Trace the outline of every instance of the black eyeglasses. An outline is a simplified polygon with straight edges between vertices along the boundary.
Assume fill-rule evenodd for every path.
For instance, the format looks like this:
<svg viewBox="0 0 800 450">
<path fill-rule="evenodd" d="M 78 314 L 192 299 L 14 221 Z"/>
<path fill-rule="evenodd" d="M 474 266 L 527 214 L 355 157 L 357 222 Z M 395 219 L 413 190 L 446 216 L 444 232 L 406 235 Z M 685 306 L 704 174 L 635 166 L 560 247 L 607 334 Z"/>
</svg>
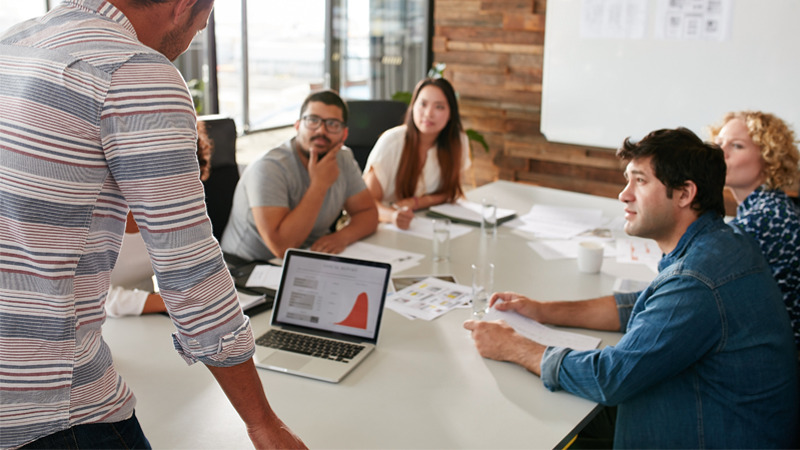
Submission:
<svg viewBox="0 0 800 450">
<path fill-rule="evenodd" d="M 342 131 L 345 127 L 345 123 L 337 119 L 322 119 L 321 117 L 314 115 L 306 115 L 301 118 L 306 126 L 311 129 L 317 129 L 324 123 L 327 131 L 331 133 L 338 133 Z"/>
</svg>

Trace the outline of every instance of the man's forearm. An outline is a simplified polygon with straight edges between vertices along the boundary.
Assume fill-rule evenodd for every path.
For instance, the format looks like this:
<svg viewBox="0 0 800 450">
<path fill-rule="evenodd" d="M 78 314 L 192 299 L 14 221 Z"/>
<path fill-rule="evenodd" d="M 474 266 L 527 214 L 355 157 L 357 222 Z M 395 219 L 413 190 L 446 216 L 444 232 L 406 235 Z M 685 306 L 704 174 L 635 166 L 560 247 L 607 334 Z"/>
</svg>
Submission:
<svg viewBox="0 0 800 450">
<path fill-rule="evenodd" d="M 525 368 L 536 375 L 541 376 L 541 362 L 546 346 L 523 337 L 520 338 L 524 340 L 517 345 L 512 347 L 513 349 L 513 354 L 510 359 L 513 362 Z"/>
<path fill-rule="evenodd" d="M 348 225 L 338 231 L 345 239 L 348 243 L 348 245 L 374 233 L 377 228 L 378 220 L 378 216 L 377 209 L 369 209 L 367 210 L 361 211 L 351 216 Z"/>
<path fill-rule="evenodd" d="M 287 248 L 299 248 L 310 235 L 323 204 L 325 196 L 325 191 L 320 192 L 310 188 L 295 208 L 287 211 L 284 216 L 278 219 L 273 216 L 272 221 L 278 222 L 276 227 L 266 216 L 255 222 L 262 239 L 273 254 L 278 257 L 282 257 Z"/>
<path fill-rule="evenodd" d="M 303 443 L 278 417 L 271 408 L 268 402 L 252 359 L 233 367 L 217 367 L 207 366 L 247 427 L 248 435 L 256 448 L 306 448 Z"/>
<path fill-rule="evenodd" d="M 221 367 L 207 366 L 242 419 L 249 426 L 254 426 L 259 423 L 275 416 L 268 402 L 252 359 L 238 365 L 230 367 Z"/>
<path fill-rule="evenodd" d="M 582 301 L 570 301 L 548 302 L 543 303 L 543 316 L 542 321 L 549 324 L 609 331 L 619 331 L 621 327 L 615 299 L 613 295 Z"/>
</svg>

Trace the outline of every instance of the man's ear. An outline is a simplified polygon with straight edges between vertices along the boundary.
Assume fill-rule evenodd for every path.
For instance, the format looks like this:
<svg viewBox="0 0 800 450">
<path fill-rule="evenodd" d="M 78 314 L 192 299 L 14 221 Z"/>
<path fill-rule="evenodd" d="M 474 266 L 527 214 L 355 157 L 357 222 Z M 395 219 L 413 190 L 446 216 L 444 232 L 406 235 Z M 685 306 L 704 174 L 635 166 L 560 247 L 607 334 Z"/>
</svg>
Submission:
<svg viewBox="0 0 800 450">
<path fill-rule="evenodd" d="M 172 10 L 173 14 L 172 19 L 174 25 L 178 25 L 184 23 L 184 15 L 191 14 L 192 9 L 198 0 L 177 0 L 174 5 Z"/>
<path fill-rule="evenodd" d="M 681 188 L 675 190 L 678 194 L 678 204 L 682 207 L 691 207 L 692 204 L 697 194 L 697 187 L 695 183 L 691 180 L 687 180 Z"/>
</svg>

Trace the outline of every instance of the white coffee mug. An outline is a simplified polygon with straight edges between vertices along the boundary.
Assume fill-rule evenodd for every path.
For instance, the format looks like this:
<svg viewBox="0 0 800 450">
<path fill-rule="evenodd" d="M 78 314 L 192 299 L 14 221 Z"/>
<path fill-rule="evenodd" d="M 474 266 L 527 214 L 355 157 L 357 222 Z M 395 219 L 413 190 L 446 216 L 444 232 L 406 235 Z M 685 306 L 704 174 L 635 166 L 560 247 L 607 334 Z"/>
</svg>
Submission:
<svg viewBox="0 0 800 450">
<path fill-rule="evenodd" d="M 601 268 L 603 260 L 604 252 L 603 244 L 595 241 L 583 241 L 578 244 L 578 268 L 580 272 L 587 273 L 598 273 Z"/>
</svg>

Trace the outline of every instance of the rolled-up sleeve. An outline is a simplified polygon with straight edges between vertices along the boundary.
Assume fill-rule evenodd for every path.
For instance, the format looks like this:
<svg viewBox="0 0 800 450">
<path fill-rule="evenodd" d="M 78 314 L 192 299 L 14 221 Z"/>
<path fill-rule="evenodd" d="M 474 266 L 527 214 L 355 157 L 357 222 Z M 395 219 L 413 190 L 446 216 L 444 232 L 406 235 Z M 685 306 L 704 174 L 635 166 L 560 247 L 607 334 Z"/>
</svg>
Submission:
<svg viewBox="0 0 800 450">
<path fill-rule="evenodd" d="M 544 385 L 549 391 L 556 391 L 561 389 L 558 380 L 558 375 L 563 359 L 572 349 L 561 347 L 547 347 L 543 355 L 541 363 L 541 378 Z"/>
<path fill-rule="evenodd" d="M 190 337 L 185 337 L 178 333 L 173 333 L 173 345 L 180 355 L 189 365 L 199 361 L 209 366 L 228 366 L 240 364 L 250 359 L 254 353 L 254 339 L 248 318 L 245 316 L 242 325 L 234 330 L 219 337 L 216 346 L 204 346 L 200 340 Z"/>
<path fill-rule="evenodd" d="M 614 296 L 617 306 L 620 323 L 620 331 L 624 333 L 627 329 L 628 323 L 630 319 L 633 307 L 641 293 L 641 292 L 634 293 L 615 293 Z"/>
</svg>

